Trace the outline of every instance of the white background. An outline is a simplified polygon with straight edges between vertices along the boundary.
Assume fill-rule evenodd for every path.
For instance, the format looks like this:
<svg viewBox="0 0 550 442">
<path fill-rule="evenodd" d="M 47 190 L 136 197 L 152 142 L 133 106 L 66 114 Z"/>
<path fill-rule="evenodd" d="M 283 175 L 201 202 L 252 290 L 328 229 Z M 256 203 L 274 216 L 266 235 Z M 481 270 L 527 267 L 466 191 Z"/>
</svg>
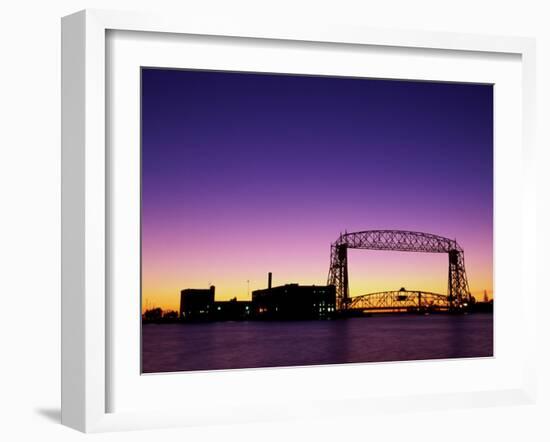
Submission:
<svg viewBox="0 0 550 442">
<path fill-rule="evenodd" d="M 2 67 L 0 75 L 0 199 L 2 210 L 0 218 L 0 292 L 4 299 L 0 323 L 0 407 L 0 431 L 4 440 L 31 440 L 36 439 L 79 440 L 89 436 L 99 440 L 149 440 L 155 438 L 198 440 L 276 440 L 285 439 L 414 440 L 549 440 L 550 430 L 546 424 L 550 415 L 550 384 L 542 375 L 539 380 L 541 392 L 538 405 L 447 411 L 432 413 L 417 412 L 361 418 L 261 424 L 176 430 L 151 431 L 85 436 L 59 425 L 60 275 L 60 127 L 60 16 L 87 7 L 158 11 L 167 8 L 174 13 L 225 16 L 245 16 L 253 20 L 342 23 L 379 27 L 534 36 L 538 38 L 538 78 L 539 146 L 547 148 L 538 160 L 540 186 L 548 186 L 549 142 L 550 99 L 550 15 L 542 1 L 518 1 L 508 6 L 501 1 L 367 1 L 238 1 L 116 1 L 59 1 L 43 2 L 23 0 L 1 5 L 0 16 Z M 541 250 L 550 247 L 542 226 L 549 225 L 548 194 L 540 195 L 539 242 L 539 275 L 546 274 L 549 262 Z M 547 321 L 540 321 L 540 373 L 550 374 L 550 329 Z M 541 277 L 538 311 L 547 310 L 550 304 L 545 298 L 545 284 Z"/>
</svg>

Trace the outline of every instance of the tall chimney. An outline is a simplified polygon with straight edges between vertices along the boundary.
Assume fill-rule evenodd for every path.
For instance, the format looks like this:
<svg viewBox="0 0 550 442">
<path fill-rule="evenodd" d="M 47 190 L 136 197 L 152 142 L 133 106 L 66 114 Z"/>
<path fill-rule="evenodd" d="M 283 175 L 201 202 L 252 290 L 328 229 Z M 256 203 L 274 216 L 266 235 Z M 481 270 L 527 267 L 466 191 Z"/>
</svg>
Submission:
<svg viewBox="0 0 550 442">
<path fill-rule="evenodd" d="M 268 275 L 268 289 L 271 289 L 272 287 L 272 272 L 269 272 Z"/>
</svg>

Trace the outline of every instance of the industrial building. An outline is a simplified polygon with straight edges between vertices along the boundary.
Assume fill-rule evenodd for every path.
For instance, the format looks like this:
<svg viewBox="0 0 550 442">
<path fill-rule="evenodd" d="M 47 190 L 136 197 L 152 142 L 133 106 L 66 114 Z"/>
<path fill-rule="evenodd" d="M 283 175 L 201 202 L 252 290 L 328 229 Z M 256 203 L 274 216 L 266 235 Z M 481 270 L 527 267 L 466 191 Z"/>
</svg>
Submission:
<svg viewBox="0 0 550 442">
<path fill-rule="evenodd" d="M 239 301 L 235 298 L 227 301 L 215 301 L 215 286 L 212 286 L 208 289 L 187 289 L 181 290 L 180 305 L 180 319 L 191 322 L 204 321 L 230 321 L 245 320 L 250 318 L 252 314 L 252 307 L 250 301 Z"/>
<path fill-rule="evenodd" d="M 189 321 L 193 321 L 210 320 L 213 310 L 215 294 L 215 286 L 212 286 L 208 289 L 187 289 L 181 290 L 180 297 L 180 318 Z"/>
<path fill-rule="evenodd" d="M 239 301 L 235 298 L 225 301 L 218 301 L 214 302 L 212 313 L 212 320 L 219 321 L 235 321 L 251 319 L 252 313 L 252 305 L 250 301 Z"/>
<path fill-rule="evenodd" d="M 187 289 L 181 290 L 180 305 L 180 319 L 186 322 L 215 321 L 264 320 L 292 320 L 327 319 L 336 316 L 336 295 L 335 286 L 331 285 L 325 286 L 290 284 L 272 287 L 272 274 L 268 273 L 268 285 L 266 289 L 252 291 L 252 301 L 239 301 L 235 298 L 227 301 L 215 301 L 215 287 L 211 285 L 210 289 Z"/>
<path fill-rule="evenodd" d="M 325 286 L 290 284 L 274 287 L 272 287 L 272 276 L 269 272 L 268 281 L 268 288 L 254 291 L 252 293 L 252 307 L 254 319 L 292 320 L 303 319 L 327 319 L 335 316 L 336 300 L 336 295 L 335 286 L 331 285 Z"/>
</svg>

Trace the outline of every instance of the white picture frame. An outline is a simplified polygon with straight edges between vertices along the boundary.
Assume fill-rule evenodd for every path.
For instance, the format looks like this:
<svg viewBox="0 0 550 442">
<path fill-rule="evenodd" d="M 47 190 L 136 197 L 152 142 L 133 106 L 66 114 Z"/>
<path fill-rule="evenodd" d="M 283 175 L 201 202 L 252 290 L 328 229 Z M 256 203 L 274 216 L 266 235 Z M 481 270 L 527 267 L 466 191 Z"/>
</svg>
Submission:
<svg viewBox="0 0 550 442">
<path fill-rule="evenodd" d="M 106 36 L 111 31 L 136 31 L 178 35 L 216 36 L 228 38 L 269 39 L 273 41 L 322 43 L 389 48 L 429 49 L 474 53 L 481 57 L 485 54 L 512 54 L 521 58 L 521 147 L 521 209 L 521 251 L 515 262 L 521 269 L 521 292 L 535 294 L 535 177 L 533 172 L 535 87 L 535 41 L 528 38 L 365 29 L 307 24 L 298 28 L 281 24 L 250 23 L 246 22 L 216 23 L 189 17 L 161 17 L 148 14 L 87 10 L 63 18 L 62 25 L 62 363 L 62 423 L 84 432 L 206 424 L 213 422 L 251 421 L 278 418 L 334 415 L 337 407 L 341 413 L 362 414 L 381 408 L 391 412 L 412 408 L 426 409 L 494 405 L 501 403 L 532 403 L 536 390 L 535 374 L 534 339 L 526 340 L 523 354 L 521 384 L 496 388 L 436 394 L 343 397 L 332 396 L 329 400 L 308 401 L 306 408 L 290 402 L 286 406 L 256 407 L 250 402 L 237 404 L 242 413 L 209 415 L 198 407 L 194 414 L 176 407 L 160 410 L 110 411 L 108 396 L 112 387 L 109 372 L 113 357 L 108 337 L 112 320 L 108 298 L 109 277 L 107 244 L 111 239 L 107 221 L 113 200 L 109 197 L 106 120 L 108 86 L 106 82 L 107 51 Z M 536 324 L 523 318 L 520 323 L 525 337 L 534 336 Z M 229 381 L 231 374 L 222 374 L 218 381 Z M 213 374 L 204 373 L 200 377 L 207 378 Z M 240 379 L 247 373 L 240 371 Z M 332 371 L 344 368 L 332 367 Z"/>
</svg>

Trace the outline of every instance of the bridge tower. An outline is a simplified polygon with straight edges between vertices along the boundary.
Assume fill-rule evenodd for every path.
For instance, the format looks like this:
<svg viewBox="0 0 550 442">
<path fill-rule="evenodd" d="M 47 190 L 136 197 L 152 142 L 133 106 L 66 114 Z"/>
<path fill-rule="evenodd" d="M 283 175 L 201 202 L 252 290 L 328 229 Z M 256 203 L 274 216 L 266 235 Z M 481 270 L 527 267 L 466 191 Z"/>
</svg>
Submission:
<svg viewBox="0 0 550 442">
<path fill-rule="evenodd" d="M 336 243 L 331 246 L 331 268 L 328 285 L 334 285 L 336 289 L 336 310 L 346 310 L 349 300 L 349 289 L 348 266 L 348 245 L 345 243 Z"/>
</svg>

